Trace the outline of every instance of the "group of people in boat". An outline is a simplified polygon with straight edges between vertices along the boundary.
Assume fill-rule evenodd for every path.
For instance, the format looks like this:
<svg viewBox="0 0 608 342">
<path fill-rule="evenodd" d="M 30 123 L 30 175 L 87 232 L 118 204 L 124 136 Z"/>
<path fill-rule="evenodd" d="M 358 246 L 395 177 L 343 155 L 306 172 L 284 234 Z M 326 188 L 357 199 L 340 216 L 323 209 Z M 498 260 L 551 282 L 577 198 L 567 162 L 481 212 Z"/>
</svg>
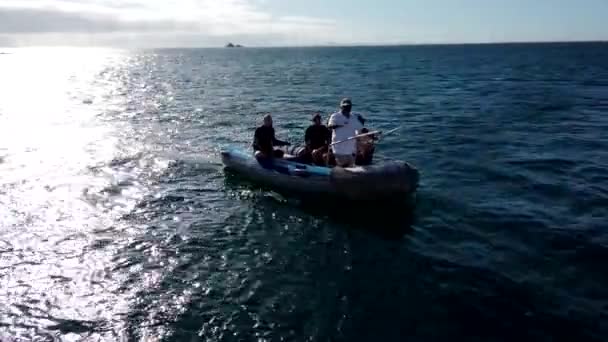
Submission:
<svg viewBox="0 0 608 342">
<path fill-rule="evenodd" d="M 340 101 L 340 110 L 330 115 L 327 126 L 323 124 L 321 114 L 315 113 L 312 118 L 312 124 L 306 129 L 304 140 L 306 144 L 302 147 L 295 147 L 291 151 L 292 158 L 298 162 L 323 166 L 331 166 L 350 167 L 356 165 L 368 165 L 372 162 L 376 137 L 372 134 L 353 139 L 353 137 L 369 132 L 365 126 L 365 119 L 360 114 L 352 112 L 352 101 L 348 97 Z M 263 120 L 263 125 L 257 128 L 254 135 L 253 148 L 257 159 L 261 162 L 277 158 L 284 158 L 284 152 L 274 147 L 291 146 L 289 142 L 283 141 L 276 138 L 271 115 L 267 114 Z"/>
</svg>

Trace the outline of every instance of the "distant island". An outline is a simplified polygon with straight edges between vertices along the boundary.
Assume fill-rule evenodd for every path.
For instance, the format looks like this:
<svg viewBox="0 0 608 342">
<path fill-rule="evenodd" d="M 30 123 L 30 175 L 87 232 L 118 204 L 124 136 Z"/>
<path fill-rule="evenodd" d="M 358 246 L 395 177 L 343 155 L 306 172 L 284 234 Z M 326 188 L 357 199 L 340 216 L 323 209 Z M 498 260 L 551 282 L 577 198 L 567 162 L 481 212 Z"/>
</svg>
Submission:
<svg viewBox="0 0 608 342">
<path fill-rule="evenodd" d="M 239 44 L 228 43 L 226 46 L 226 48 L 242 48 L 243 46 Z"/>
</svg>

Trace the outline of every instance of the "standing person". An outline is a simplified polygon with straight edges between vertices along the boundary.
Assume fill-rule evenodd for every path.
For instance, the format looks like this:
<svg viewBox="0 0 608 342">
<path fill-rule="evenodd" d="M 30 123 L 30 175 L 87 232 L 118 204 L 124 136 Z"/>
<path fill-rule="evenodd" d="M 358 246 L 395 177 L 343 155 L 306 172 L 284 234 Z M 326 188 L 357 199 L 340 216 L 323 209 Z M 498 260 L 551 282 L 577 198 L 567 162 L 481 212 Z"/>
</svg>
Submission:
<svg viewBox="0 0 608 342">
<path fill-rule="evenodd" d="M 324 163 L 323 155 L 327 152 L 328 146 L 331 139 L 331 132 L 326 126 L 322 124 L 322 119 L 320 113 L 315 113 L 312 118 L 313 124 L 306 129 L 305 134 L 306 153 L 305 155 L 306 161 L 319 165 L 323 165 Z"/>
<path fill-rule="evenodd" d="M 258 160 L 263 159 L 282 158 L 284 153 L 280 150 L 275 150 L 273 146 L 290 146 L 290 143 L 276 139 L 271 114 L 264 115 L 263 125 L 257 128 L 254 135 L 253 148 L 255 152 L 255 156 Z"/>
<path fill-rule="evenodd" d="M 352 112 L 352 102 L 349 98 L 345 98 L 340 103 L 340 111 L 331 115 L 329 122 L 328 127 L 332 132 L 332 143 L 344 141 L 331 147 L 337 166 L 346 167 L 354 166 L 357 147 L 357 139 L 345 140 L 356 135 L 363 127 L 365 120 L 361 115 Z"/>
</svg>

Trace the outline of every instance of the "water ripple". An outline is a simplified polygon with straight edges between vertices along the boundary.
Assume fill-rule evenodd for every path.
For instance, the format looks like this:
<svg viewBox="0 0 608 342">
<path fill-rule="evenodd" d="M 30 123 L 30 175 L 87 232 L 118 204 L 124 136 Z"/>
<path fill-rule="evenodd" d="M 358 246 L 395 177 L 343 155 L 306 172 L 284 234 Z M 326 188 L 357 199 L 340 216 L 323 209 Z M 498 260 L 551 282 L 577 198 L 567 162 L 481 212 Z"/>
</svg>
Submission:
<svg viewBox="0 0 608 342">
<path fill-rule="evenodd" d="M 600 261 L 608 257 L 605 208 L 608 201 L 608 151 L 605 90 L 608 78 L 605 44 L 561 45 L 509 45 L 217 50 L 104 51 L 92 50 L 49 50 L 42 54 L 17 51 L 0 64 L 2 98 L 0 105 L 0 340 L 6 340 L 273 340 L 418 340 L 475 339 L 487 341 L 526 340 L 601 341 L 608 333 L 608 279 Z M 264 113 L 272 112 L 278 136 L 298 144 L 312 112 L 321 111 L 325 119 L 343 96 L 351 96 L 372 127 L 383 129 L 401 126 L 402 130 L 380 142 L 378 159 L 397 158 L 413 162 L 423 173 L 414 213 L 406 203 L 391 203 L 382 208 L 329 203 L 311 203 L 255 185 L 223 170 L 217 152 L 226 144 L 250 148 L 251 134 Z"/>
</svg>

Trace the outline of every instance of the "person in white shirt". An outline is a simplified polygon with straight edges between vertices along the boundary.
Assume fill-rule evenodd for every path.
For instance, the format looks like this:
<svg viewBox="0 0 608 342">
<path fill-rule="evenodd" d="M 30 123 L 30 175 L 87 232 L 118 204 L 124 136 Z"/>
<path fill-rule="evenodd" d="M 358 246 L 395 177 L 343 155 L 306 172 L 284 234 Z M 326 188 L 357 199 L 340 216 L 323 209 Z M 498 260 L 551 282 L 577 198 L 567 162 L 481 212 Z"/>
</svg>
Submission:
<svg viewBox="0 0 608 342">
<path fill-rule="evenodd" d="M 360 114 L 352 113 L 352 102 L 350 98 L 345 98 L 340 103 L 340 111 L 332 114 L 329 120 L 328 127 L 332 132 L 332 143 L 345 141 L 332 146 L 332 151 L 336 161 L 336 166 L 346 167 L 354 166 L 357 149 L 357 139 L 345 140 L 358 134 L 363 127 L 365 120 Z"/>
</svg>

